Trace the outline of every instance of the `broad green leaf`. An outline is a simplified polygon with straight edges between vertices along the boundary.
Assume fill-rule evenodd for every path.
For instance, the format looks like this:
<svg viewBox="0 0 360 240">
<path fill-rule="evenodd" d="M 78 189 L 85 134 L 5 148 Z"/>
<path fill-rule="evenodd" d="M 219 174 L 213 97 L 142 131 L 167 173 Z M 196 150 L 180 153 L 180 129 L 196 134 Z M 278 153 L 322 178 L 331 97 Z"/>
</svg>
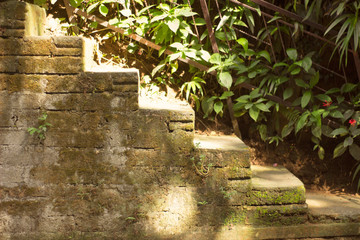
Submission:
<svg viewBox="0 0 360 240">
<path fill-rule="evenodd" d="M 211 56 L 209 60 L 209 62 L 213 64 L 220 65 L 222 61 L 221 60 L 221 55 L 218 53 L 216 53 L 212 55 Z"/>
<path fill-rule="evenodd" d="M 231 74 L 228 72 L 221 72 L 219 75 L 219 82 L 221 85 L 225 87 L 226 87 L 229 91 L 232 85 L 232 80 L 233 82 Z"/>
<path fill-rule="evenodd" d="M 294 127 L 292 124 L 288 124 L 284 126 L 281 133 L 282 138 L 285 138 L 287 136 L 293 131 Z"/>
<path fill-rule="evenodd" d="M 245 82 L 248 78 L 245 76 L 240 76 L 237 80 L 235 84 L 236 87 L 238 85 Z"/>
<path fill-rule="evenodd" d="M 341 143 L 337 145 L 333 152 L 333 158 L 339 157 L 340 156 L 345 152 L 347 148 L 345 147 L 344 146 L 343 142 L 341 142 Z"/>
<path fill-rule="evenodd" d="M 261 124 L 261 125 L 256 128 L 258 129 L 261 139 L 264 141 L 266 141 L 267 137 L 267 126 L 265 124 Z"/>
<path fill-rule="evenodd" d="M 343 115 L 343 121 L 345 121 L 351 117 L 354 113 L 354 110 L 352 109 L 348 109 Z"/>
<path fill-rule="evenodd" d="M 167 22 L 168 26 L 172 32 L 176 33 L 178 31 L 180 24 L 180 20 L 176 18 L 174 18 Z"/>
<path fill-rule="evenodd" d="M 346 93 L 351 91 L 355 88 L 356 88 L 357 85 L 355 84 L 349 83 L 345 83 L 341 88 L 341 92 L 344 93 Z"/>
<path fill-rule="evenodd" d="M 332 138 L 333 136 L 331 133 L 333 132 L 333 128 L 332 130 L 329 126 L 325 125 L 322 125 L 322 134 L 326 136 L 327 137 Z"/>
<path fill-rule="evenodd" d="M 313 88 L 319 81 L 319 72 L 316 72 L 316 74 L 312 76 L 312 77 L 310 81 L 310 88 Z"/>
<path fill-rule="evenodd" d="M 217 114 L 223 110 L 223 103 L 221 101 L 217 101 L 214 105 L 214 110 L 216 113 Z"/>
<path fill-rule="evenodd" d="M 342 113 L 340 111 L 336 110 L 330 113 L 330 115 L 331 117 L 343 119 L 344 118 Z"/>
<path fill-rule="evenodd" d="M 323 94 L 319 94 L 315 96 L 316 98 L 323 102 L 328 101 L 326 102 L 331 102 L 332 101 L 331 97 L 327 96 L 329 95 Z"/>
<path fill-rule="evenodd" d="M 313 127 L 311 131 L 312 131 L 312 133 L 316 138 L 321 139 L 322 130 L 321 126 L 315 126 L 317 127 Z"/>
<path fill-rule="evenodd" d="M 205 118 L 210 114 L 212 113 L 214 105 L 214 101 L 208 101 L 209 99 L 210 98 L 206 97 L 202 100 L 201 105 L 201 107 L 204 113 L 204 118 Z"/>
<path fill-rule="evenodd" d="M 307 111 L 303 113 L 300 118 L 296 124 L 295 131 L 295 133 L 299 133 L 297 132 L 299 131 L 306 125 L 308 117 L 309 117 L 310 113 Z"/>
<path fill-rule="evenodd" d="M 250 117 L 256 122 L 258 118 L 260 112 L 259 109 L 253 106 L 253 107 L 250 108 L 249 113 Z"/>
<path fill-rule="evenodd" d="M 293 69 L 290 73 L 292 75 L 296 75 L 300 73 L 301 69 L 297 67 L 298 68 Z"/>
<path fill-rule="evenodd" d="M 247 52 L 248 48 L 248 40 L 245 38 L 241 38 L 236 41 L 244 48 L 245 52 Z"/>
<path fill-rule="evenodd" d="M 292 48 L 290 48 L 286 50 L 286 52 L 288 56 L 291 60 L 296 61 L 298 54 L 297 55 L 297 50 Z"/>
<path fill-rule="evenodd" d="M 312 65 L 312 61 L 310 57 L 306 56 L 302 61 L 302 66 L 307 73 L 310 69 Z"/>
<path fill-rule="evenodd" d="M 331 94 L 335 93 L 340 92 L 340 89 L 338 88 L 332 88 L 328 90 L 328 92 L 327 90 L 325 94 Z"/>
<path fill-rule="evenodd" d="M 271 62 L 270 54 L 265 50 L 261 51 L 258 53 L 258 56 L 264 57 L 270 64 Z"/>
<path fill-rule="evenodd" d="M 256 106 L 254 107 L 256 107 L 260 110 L 266 112 L 270 112 L 269 108 L 263 103 L 258 103 L 254 105 Z"/>
<path fill-rule="evenodd" d="M 104 16 L 105 18 L 107 15 L 109 10 L 108 9 L 104 4 L 102 4 L 99 6 L 99 10 L 100 14 Z"/>
<path fill-rule="evenodd" d="M 206 25 L 206 21 L 202 18 L 195 18 L 195 22 L 196 26 L 201 26 Z"/>
<path fill-rule="evenodd" d="M 304 80 L 298 78 L 294 80 L 296 81 L 295 82 L 297 86 L 305 88 L 309 88 L 310 87 L 309 84 L 305 83 Z"/>
<path fill-rule="evenodd" d="M 339 135 L 343 135 L 348 133 L 348 130 L 344 128 L 340 127 L 342 128 L 338 128 L 334 130 L 331 132 L 331 136 L 335 137 L 335 136 Z"/>
<path fill-rule="evenodd" d="M 235 94 L 231 91 L 225 91 L 221 96 L 219 99 L 223 100 L 228 98 L 229 97 L 233 96 Z"/>
<path fill-rule="evenodd" d="M 360 148 L 357 144 L 353 143 L 351 146 L 350 144 L 349 151 L 352 157 L 358 161 L 360 161 Z"/>
<path fill-rule="evenodd" d="M 349 146 L 353 144 L 353 138 L 350 136 L 346 138 L 343 143 L 344 144 L 344 148 L 345 147 Z"/>
<path fill-rule="evenodd" d="M 210 56 L 209 52 L 204 50 L 200 50 L 199 52 L 198 50 L 198 54 L 204 61 L 208 62 L 211 56 Z"/>
<path fill-rule="evenodd" d="M 289 98 L 293 95 L 293 88 L 289 87 L 288 88 L 287 87 L 283 93 L 283 99 L 285 100 Z"/>
<path fill-rule="evenodd" d="M 311 99 L 312 94 L 310 90 L 306 91 L 303 95 L 301 99 L 301 107 L 304 108 L 306 107 Z"/>
<path fill-rule="evenodd" d="M 351 127 L 350 130 L 353 137 L 355 137 L 359 135 L 360 135 L 360 129 L 359 128 L 355 128 Z"/>
</svg>

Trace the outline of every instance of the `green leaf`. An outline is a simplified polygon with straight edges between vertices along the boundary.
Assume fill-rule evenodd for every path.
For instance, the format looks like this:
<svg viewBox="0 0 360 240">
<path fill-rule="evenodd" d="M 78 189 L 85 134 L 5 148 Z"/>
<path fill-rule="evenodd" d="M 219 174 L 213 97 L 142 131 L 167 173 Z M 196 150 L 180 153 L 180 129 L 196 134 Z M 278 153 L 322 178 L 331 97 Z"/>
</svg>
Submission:
<svg viewBox="0 0 360 240">
<path fill-rule="evenodd" d="M 345 147 L 349 146 L 353 144 L 353 138 L 350 136 L 346 138 L 343 143 L 344 144 L 344 148 Z"/>
<path fill-rule="evenodd" d="M 217 101 L 214 105 L 214 110 L 216 113 L 217 114 L 223 110 L 223 103 L 221 101 Z"/>
<path fill-rule="evenodd" d="M 341 143 L 337 145 L 333 152 L 333 158 L 339 157 L 340 156 L 345 152 L 347 148 L 345 147 L 344 146 L 343 142 L 341 142 Z"/>
<path fill-rule="evenodd" d="M 304 80 L 298 78 L 294 80 L 296 81 L 295 82 L 297 86 L 304 88 L 309 88 L 310 87 L 309 84 L 305 83 Z"/>
<path fill-rule="evenodd" d="M 321 126 L 315 126 L 317 127 L 313 127 L 311 131 L 312 131 L 312 133 L 316 138 L 321 139 L 322 130 Z"/>
<path fill-rule="evenodd" d="M 248 78 L 245 76 L 240 76 L 237 80 L 235 84 L 236 87 L 238 85 L 245 82 Z"/>
<path fill-rule="evenodd" d="M 292 48 L 290 48 L 286 50 L 286 52 L 288 56 L 291 60 L 296 61 L 297 57 L 298 57 L 297 50 Z"/>
<path fill-rule="evenodd" d="M 311 98 L 312 94 L 310 90 L 306 91 L 303 95 L 301 99 L 301 107 L 304 108 L 307 106 Z"/>
<path fill-rule="evenodd" d="M 176 33 L 178 31 L 180 24 L 180 20 L 176 18 L 174 18 L 167 22 L 168 26 L 172 32 Z"/>
<path fill-rule="evenodd" d="M 358 85 L 350 83 L 346 83 L 342 85 L 341 89 L 341 93 L 345 93 L 350 92 Z"/>
<path fill-rule="evenodd" d="M 249 111 L 249 114 L 252 119 L 256 122 L 258 118 L 260 111 L 259 109 L 253 106 L 252 106 Z"/>
<path fill-rule="evenodd" d="M 295 133 L 299 133 L 297 132 L 302 129 L 305 125 L 307 123 L 307 119 L 308 119 L 310 113 L 307 111 L 303 113 L 300 118 L 296 124 L 295 131 Z"/>
<path fill-rule="evenodd" d="M 206 25 L 206 21 L 202 18 L 195 18 L 195 22 L 196 26 L 201 26 Z"/>
<path fill-rule="evenodd" d="M 241 38 L 236 41 L 244 48 L 245 52 L 247 52 L 248 48 L 248 40 L 245 38 Z"/>
<path fill-rule="evenodd" d="M 358 161 L 360 161 L 360 148 L 357 144 L 353 143 L 351 146 L 350 144 L 349 151 L 352 157 Z"/>
<path fill-rule="evenodd" d="M 307 73 L 310 69 L 312 65 L 312 61 L 310 57 L 306 56 L 302 61 L 302 66 Z"/>
<path fill-rule="evenodd" d="M 322 160 L 323 160 L 325 155 L 325 151 L 323 147 L 319 146 L 318 155 L 318 157 Z"/>
<path fill-rule="evenodd" d="M 285 100 L 289 98 L 293 95 L 293 88 L 289 87 L 288 88 L 287 87 L 283 93 L 283 99 Z"/>
<path fill-rule="evenodd" d="M 205 118 L 210 114 L 212 113 L 214 105 L 214 101 L 209 101 L 209 97 L 204 97 L 201 103 L 201 107 L 204 113 L 204 118 Z"/>
<path fill-rule="evenodd" d="M 209 60 L 210 63 L 213 64 L 220 65 L 222 61 L 221 60 L 221 55 L 218 53 L 216 53 L 212 55 L 211 56 Z"/>
<path fill-rule="evenodd" d="M 96 2 L 98 3 L 95 3 L 89 6 L 86 11 L 87 13 L 91 13 L 93 10 L 94 12 L 94 10 L 100 3 L 101 2 Z"/>
<path fill-rule="evenodd" d="M 107 15 L 109 10 L 108 9 L 104 4 L 101 4 L 99 8 L 99 10 L 100 14 L 104 16 L 105 18 Z"/>
<path fill-rule="evenodd" d="M 334 130 L 331 132 L 331 136 L 334 137 L 338 135 L 344 135 L 348 133 L 348 130 L 344 128 L 340 127 L 342 128 L 338 128 Z"/>
<path fill-rule="evenodd" d="M 288 124 L 284 126 L 281 133 L 282 138 L 284 138 L 290 134 L 294 128 L 295 127 L 291 124 Z"/>
<path fill-rule="evenodd" d="M 327 137 L 331 138 L 334 136 L 331 134 L 333 130 L 328 126 L 326 125 L 322 125 L 322 134 L 326 136 Z"/>
<path fill-rule="evenodd" d="M 161 47 L 161 49 L 159 51 L 159 57 L 166 51 L 167 47 L 165 46 Z"/>
<path fill-rule="evenodd" d="M 224 15 L 221 19 L 217 27 L 216 27 L 215 31 L 218 31 L 228 20 L 230 16 L 228 15 Z"/>
<path fill-rule="evenodd" d="M 315 96 L 316 98 L 323 102 L 328 101 L 326 102 L 331 102 L 332 101 L 331 97 L 327 96 L 329 95 L 323 94 L 319 94 Z"/>
<path fill-rule="evenodd" d="M 330 113 L 331 118 L 332 117 L 342 119 L 344 118 L 342 113 L 340 111 L 336 110 Z"/>
<path fill-rule="evenodd" d="M 258 52 L 258 56 L 264 57 L 270 64 L 271 62 L 270 54 L 265 50 Z"/>
<path fill-rule="evenodd" d="M 264 141 L 266 141 L 267 137 L 267 126 L 265 124 L 261 124 L 261 125 L 256 128 L 258 129 L 261 139 Z"/>
<path fill-rule="evenodd" d="M 221 96 L 219 99 L 223 100 L 228 98 L 229 97 L 233 96 L 235 94 L 231 91 L 225 91 Z"/>
<path fill-rule="evenodd" d="M 284 67 L 282 66 L 287 67 L 289 66 L 289 65 L 285 63 L 281 62 L 280 62 L 278 63 L 277 63 L 273 65 L 273 69 L 277 68 L 278 67 Z"/>
<path fill-rule="evenodd" d="M 300 73 L 301 69 L 297 67 L 298 68 L 293 69 L 290 73 L 292 75 L 296 75 Z"/>
<path fill-rule="evenodd" d="M 232 83 L 233 82 L 231 74 L 228 72 L 221 72 L 219 75 L 219 82 L 221 85 L 225 87 L 229 90 L 230 90 Z"/>
<path fill-rule="evenodd" d="M 254 105 L 256 106 L 254 107 L 256 107 L 260 110 L 266 112 L 270 112 L 269 108 L 263 103 L 258 103 Z"/>
<path fill-rule="evenodd" d="M 348 109 L 343 115 L 343 121 L 345 121 L 351 117 L 354 113 L 354 110 L 352 109 Z"/>
<path fill-rule="evenodd" d="M 312 77 L 310 81 L 310 88 L 313 88 L 319 81 L 319 72 L 316 72 L 316 74 L 312 76 Z"/>
<path fill-rule="evenodd" d="M 332 88 L 328 90 L 328 92 L 327 90 L 325 94 L 331 94 L 335 93 L 340 92 L 340 89 L 338 88 Z"/>
</svg>

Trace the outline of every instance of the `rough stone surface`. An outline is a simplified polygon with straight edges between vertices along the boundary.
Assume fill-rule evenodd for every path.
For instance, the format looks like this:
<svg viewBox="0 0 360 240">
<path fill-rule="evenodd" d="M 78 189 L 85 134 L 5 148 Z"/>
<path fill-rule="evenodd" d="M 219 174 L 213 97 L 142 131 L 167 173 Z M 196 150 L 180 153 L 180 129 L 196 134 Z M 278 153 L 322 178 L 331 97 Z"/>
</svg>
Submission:
<svg viewBox="0 0 360 240">
<path fill-rule="evenodd" d="M 335 220 L 336 225 L 326 224 L 337 214 L 311 211 L 311 220 L 304 224 L 308 217 L 302 184 L 291 180 L 293 176 L 281 169 L 264 170 L 250 166 L 248 148 L 235 137 L 200 138 L 200 147 L 195 146 L 199 138 L 194 143 L 194 111 L 184 101 L 176 103 L 138 97 L 138 71 L 134 69 L 110 71 L 106 69 L 88 69 L 92 64 L 92 43 L 77 37 L 39 37 L 42 33 L 43 10 L 24 2 L 0 0 L 0 27 L 5 29 L 0 36 L 0 239 L 5 240 L 126 239 L 267 239 L 305 237 L 351 236 L 358 235 L 358 214 L 353 214 L 349 219 L 342 216 Z M 350 215 L 350 205 L 343 215 Z M 29 128 L 35 132 L 29 135 Z"/>
</svg>

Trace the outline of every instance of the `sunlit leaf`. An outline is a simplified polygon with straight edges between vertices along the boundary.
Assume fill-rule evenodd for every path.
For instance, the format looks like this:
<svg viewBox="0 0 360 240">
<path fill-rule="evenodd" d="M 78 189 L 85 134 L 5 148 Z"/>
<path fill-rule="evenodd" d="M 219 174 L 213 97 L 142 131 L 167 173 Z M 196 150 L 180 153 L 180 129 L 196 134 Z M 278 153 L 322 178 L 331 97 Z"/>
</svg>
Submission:
<svg viewBox="0 0 360 240">
<path fill-rule="evenodd" d="M 232 77 L 230 73 L 225 71 L 226 72 L 221 72 L 219 75 L 219 83 L 223 86 L 227 88 L 229 91 L 232 85 L 232 81 L 233 83 Z"/>
<path fill-rule="evenodd" d="M 290 48 L 286 50 L 286 52 L 288 56 L 291 60 L 296 61 L 298 54 L 297 55 L 297 50 L 292 48 Z"/>
</svg>

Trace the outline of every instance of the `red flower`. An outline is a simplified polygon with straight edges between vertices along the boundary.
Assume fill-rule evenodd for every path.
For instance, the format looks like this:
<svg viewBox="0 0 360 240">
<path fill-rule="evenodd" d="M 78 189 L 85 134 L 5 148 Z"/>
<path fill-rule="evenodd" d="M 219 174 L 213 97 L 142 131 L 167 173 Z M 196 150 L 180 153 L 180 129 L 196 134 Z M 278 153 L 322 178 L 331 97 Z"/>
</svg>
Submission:
<svg viewBox="0 0 360 240">
<path fill-rule="evenodd" d="M 325 102 L 323 104 L 324 107 L 327 107 L 331 105 L 332 103 L 330 100 L 329 102 L 325 100 Z"/>
<path fill-rule="evenodd" d="M 355 126 L 355 125 L 357 121 L 354 119 L 350 119 L 349 122 L 351 125 L 351 126 Z"/>
</svg>

